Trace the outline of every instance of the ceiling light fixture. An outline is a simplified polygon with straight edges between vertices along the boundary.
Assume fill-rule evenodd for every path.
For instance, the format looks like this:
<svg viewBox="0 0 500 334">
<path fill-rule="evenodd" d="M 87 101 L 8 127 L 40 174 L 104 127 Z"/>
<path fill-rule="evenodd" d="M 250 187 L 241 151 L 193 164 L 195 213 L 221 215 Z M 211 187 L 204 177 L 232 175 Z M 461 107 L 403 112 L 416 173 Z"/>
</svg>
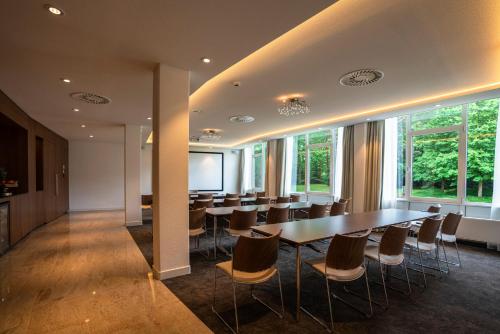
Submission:
<svg viewBox="0 0 500 334">
<path fill-rule="evenodd" d="M 72 81 L 70 79 L 66 78 L 61 78 L 60 80 L 65 83 L 69 83 Z"/>
<path fill-rule="evenodd" d="M 77 108 L 73 108 L 73 110 L 72 108 L 73 112 L 78 112 L 81 110 Z"/>
<path fill-rule="evenodd" d="M 152 120 L 152 117 L 147 117 L 147 120 Z"/>
<path fill-rule="evenodd" d="M 81 128 L 86 128 L 86 126 L 87 125 L 83 124 L 82 123 Z"/>
<path fill-rule="evenodd" d="M 215 141 L 220 140 L 222 136 L 218 133 L 221 130 L 211 129 L 205 129 L 204 131 L 203 129 L 203 133 L 199 138 L 202 140 Z"/>
<path fill-rule="evenodd" d="M 211 59 L 206 57 L 202 57 L 204 58 L 201 58 L 201 61 L 206 64 L 210 63 L 211 61 Z"/>
<path fill-rule="evenodd" d="M 435 107 L 441 107 L 441 104 L 436 104 Z"/>
<path fill-rule="evenodd" d="M 203 112 L 199 109 L 196 109 L 192 110 L 192 113 L 199 113 Z"/>
<path fill-rule="evenodd" d="M 236 116 L 231 116 L 229 119 L 230 122 L 235 123 L 250 123 L 256 120 L 255 119 L 255 118 L 249 115 L 234 115 Z"/>
<path fill-rule="evenodd" d="M 94 138 L 94 135 L 90 134 L 92 135 L 89 135 L 89 138 Z"/>
<path fill-rule="evenodd" d="M 310 108 L 306 101 L 297 97 L 291 97 L 293 98 L 288 98 L 284 100 L 282 105 L 278 107 L 278 111 L 280 115 L 289 116 L 299 115 L 306 114 L 310 112 Z"/>
<path fill-rule="evenodd" d="M 64 12 L 60 9 L 51 5 L 47 4 L 44 7 L 51 13 L 59 16 L 64 14 Z"/>
</svg>

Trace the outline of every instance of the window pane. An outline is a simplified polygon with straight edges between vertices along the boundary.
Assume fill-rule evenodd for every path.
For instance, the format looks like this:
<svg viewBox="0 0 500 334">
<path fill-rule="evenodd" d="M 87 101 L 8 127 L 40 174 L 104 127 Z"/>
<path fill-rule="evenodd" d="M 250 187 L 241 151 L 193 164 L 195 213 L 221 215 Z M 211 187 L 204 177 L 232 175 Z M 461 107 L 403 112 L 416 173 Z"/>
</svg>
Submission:
<svg viewBox="0 0 500 334">
<path fill-rule="evenodd" d="M 254 145 L 254 154 L 257 154 L 262 153 L 262 144 L 258 144 Z"/>
<path fill-rule="evenodd" d="M 470 202 L 480 202 L 491 203 L 493 190 L 493 175 L 495 150 L 496 132 L 499 103 L 499 99 L 489 99 L 468 104 L 468 133 L 467 162 L 467 179 L 466 200 Z"/>
<path fill-rule="evenodd" d="M 460 125 L 462 122 L 461 111 L 462 113 L 462 105 L 458 105 L 460 106 L 447 107 L 424 112 L 418 113 L 411 116 L 412 128 L 414 130 L 420 130 L 436 128 L 445 127 L 456 125 Z"/>
<path fill-rule="evenodd" d="M 331 142 L 332 138 L 331 137 L 331 131 L 329 130 L 324 130 L 326 131 L 322 131 L 311 133 L 309 135 L 309 144 L 327 143 Z"/>
<path fill-rule="evenodd" d="M 450 132 L 413 136 L 413 158 L 412 173 L 413 183 L 412 196 L 418 197 L 457 198 L 458 155 L 458 150 L 459 136 L 457 131 Z"/>
<path fill-rule="evenodd" d="M 305 192 L 305 177 L 306 155 L 306 144 L 305 135 L 294 136 L 294 145 L 292 165 L 292 183 L 291 190 L 294 192 Z"/>
<path fill-rule="evenodd" d="M 311 148 L 309 153 L 310 165 L 310 192 L 330 192 L 330 161 L 331 153 L 330 146 L 323 146 L 321 147 L 317 147 Z"/>
<path fill-rule="evenodd" d="M 263 168 L 262 161 L 262 155 L 260 154 L 256 156 L 254 156 L 254 187 L 258 189 L 262 189 L 263 187 L 263 177 L 262 172 Z"/>
<path fill-rule="evenodd" d="M 407 119 L 409 116 L 406 115 L 398 117 L 398 122 L 397 153 L 398 157 L 397 174 L 397 197 L 401 198 L 405 197 L 405 186 L 406 178 L 405 180 L 406 164 L 406 154 L 407 132 Z"/>
</svg>

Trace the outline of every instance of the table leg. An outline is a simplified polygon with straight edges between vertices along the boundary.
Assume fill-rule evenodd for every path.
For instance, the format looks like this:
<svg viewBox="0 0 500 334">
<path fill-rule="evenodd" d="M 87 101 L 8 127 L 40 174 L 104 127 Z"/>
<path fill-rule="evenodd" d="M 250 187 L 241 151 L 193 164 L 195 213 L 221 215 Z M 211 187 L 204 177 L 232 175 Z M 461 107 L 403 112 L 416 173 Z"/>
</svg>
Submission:
<svg viewBox="0 0 500 334">
<path fill-rule="evenodd" d="M 299 321 L 300 319 L 301 296 L 301 260 L 300 245 L 297 245 L 296 248 L 296 320 Z"/>
<path fill-rule="evenodd" d="M 214 252 L 214 259 L 216 259 L 217 255 L 217 243 L 216 239 L 217 231 L 217 216 L 214 215 L 213 218 L 213 234 Z"/>
</svg>

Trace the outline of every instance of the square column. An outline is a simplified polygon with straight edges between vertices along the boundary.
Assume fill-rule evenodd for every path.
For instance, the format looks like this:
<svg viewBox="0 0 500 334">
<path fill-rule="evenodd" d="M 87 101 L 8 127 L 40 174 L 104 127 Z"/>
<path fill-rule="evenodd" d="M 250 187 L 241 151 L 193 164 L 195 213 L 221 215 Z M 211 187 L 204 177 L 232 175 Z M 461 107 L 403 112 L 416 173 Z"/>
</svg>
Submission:
<svg viewBox="0 0 500 334">
<path fill-rule="evenodd" d="M 139 125 L 126 125 L 125 128 L 125 155 L 124 153 L 125 160 L 124 164 L 125 168 L 125 221 L 127 226 L 142 225 L 141 193 L 140 185 L 141 167 L 141 130 Z"/>
<path fill-rule="evenodd" d="M 153 270 L 156 279 L 164 279 L 190 273 L 189 254 L 189 241 L 188 162 L 189 140 L 189 115 L 188 111 L 189 97 L 189 72 L 162 64 L 158 64 L 154 70 L 153 99 L 153 218 Z"/>
</svg>

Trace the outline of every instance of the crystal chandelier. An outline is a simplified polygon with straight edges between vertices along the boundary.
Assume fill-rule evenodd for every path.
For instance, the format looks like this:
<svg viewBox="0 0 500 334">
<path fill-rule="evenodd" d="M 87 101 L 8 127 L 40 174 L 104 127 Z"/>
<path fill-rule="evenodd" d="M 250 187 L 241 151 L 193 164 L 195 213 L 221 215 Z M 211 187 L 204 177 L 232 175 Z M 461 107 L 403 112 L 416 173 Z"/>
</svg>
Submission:
<svg viewBox="0 0 500 334">
<path fill-rule="evenodd" d="M 279 106 L 278 111 L 281 115 L 287 116 L 292 116 L 297 115 L 306 114 L 310 112 L 310 108 L 306 101 L 301 99 L 297 97 L 292 97 L 294 98 L 289 98 L 283 101 L 283 105 Z"/>
<path fill-rule="evenodd" d="M 199 138 L 199 139 L 211 141 L 216 141 L 220 139 L 221 137 L 221 136 L 216 130 L 212 129 L 208 129 L 204 130 L 202 135 Z"/>
</svg>

